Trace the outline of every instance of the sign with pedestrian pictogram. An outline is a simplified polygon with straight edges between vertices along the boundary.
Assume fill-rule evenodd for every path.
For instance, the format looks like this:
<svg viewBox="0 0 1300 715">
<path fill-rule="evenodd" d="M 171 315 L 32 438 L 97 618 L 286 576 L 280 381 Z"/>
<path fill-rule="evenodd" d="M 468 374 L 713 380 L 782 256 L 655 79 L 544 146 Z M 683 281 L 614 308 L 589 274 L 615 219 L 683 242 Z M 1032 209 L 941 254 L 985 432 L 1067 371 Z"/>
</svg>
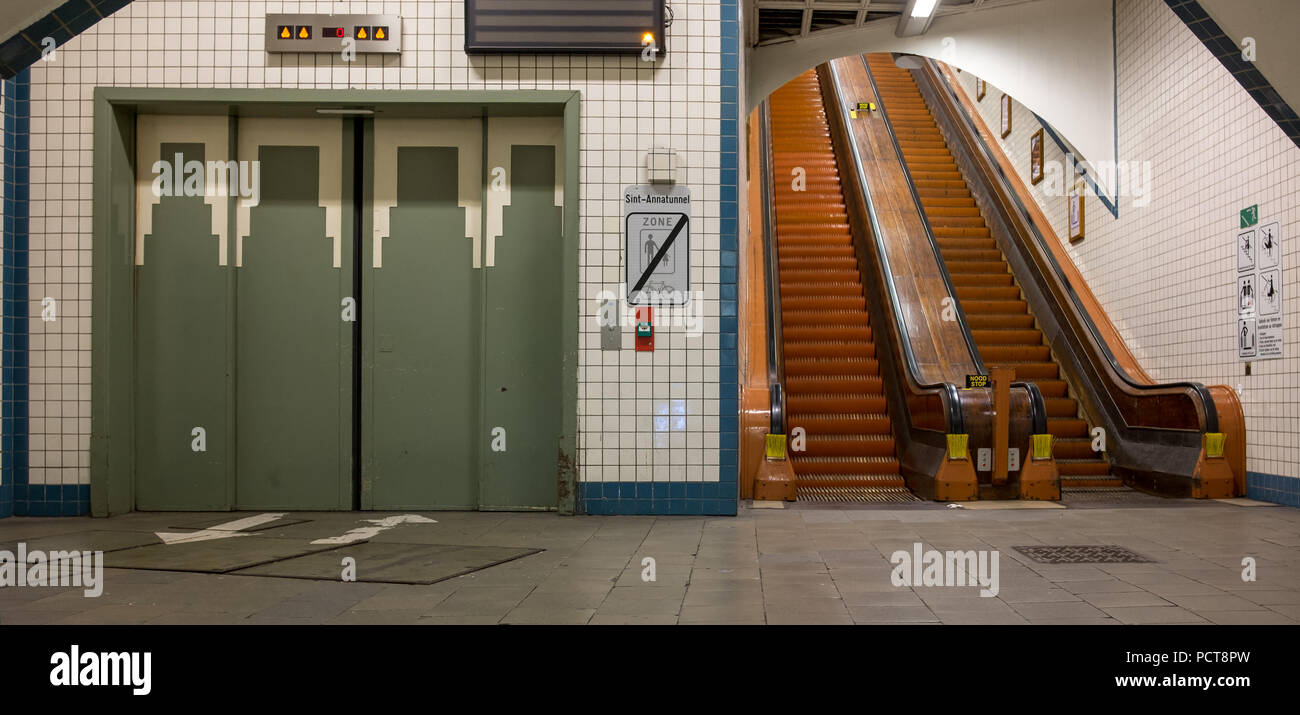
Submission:
<svg viewBox="0 0 1300 715">
<path fill-rule="evenodd" d="M 1257 204 L 1241 211 L 1239 228 L 1234 231 L 1234 243 L 1236 271 L 1234 298 L 1236 313 L 1234 338 L 1240 361 L 1283 358 L 1284 336 L 1283 268 L 1282 264 L 1283 238 L 1279 221 L 1269 221 L 1261 224 Z"/>
<path fill-rule="evenodd" d="M 690 297 L 690 194 L 686 186 L 635 185 L 626 187 L 624 194 L 626 291 L 628 303 L 632 305 L 686 305 Z"/>
<path fill-rule="evenodd" d="M 1240 224 L 1239 228 L 1248 228 L 1257 224 L 1259 219 L 1258 212 L 1258 204 L 1245 208 L 1240 211 Z"/>
</svg>

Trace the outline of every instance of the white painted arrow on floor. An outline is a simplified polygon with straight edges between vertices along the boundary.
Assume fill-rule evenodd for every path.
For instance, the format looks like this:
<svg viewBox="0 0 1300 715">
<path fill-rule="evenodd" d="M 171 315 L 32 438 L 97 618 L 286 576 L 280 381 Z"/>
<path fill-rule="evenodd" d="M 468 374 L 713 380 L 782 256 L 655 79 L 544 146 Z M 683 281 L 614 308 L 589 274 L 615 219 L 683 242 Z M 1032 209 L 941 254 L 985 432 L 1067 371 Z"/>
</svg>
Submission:
<svg viewBox="0 0 1300 715">
<path fill-rule="evenodd" d="M 354 528 L 339 536 L 318 539 L 310 543 L 314 544 L 348 544 L 371 538 L 381 532 L 404 523 L 437 523 L 436 521 L 422 516 L 411 514 L 407 514 L 376 519 L 362 520 L 375 526 Z"/>
<path fill-rule="evenodd" d="M 157 536 L 167 545 L 197 542 L 216 539 L 229 538 L 252 535 L 242 530 L 251 528 L 277 520 L 283 517 L 288 513 L 265 513 L 239 519 L 197 531 L 180 533 L 156 532 Z"/>
</svg>

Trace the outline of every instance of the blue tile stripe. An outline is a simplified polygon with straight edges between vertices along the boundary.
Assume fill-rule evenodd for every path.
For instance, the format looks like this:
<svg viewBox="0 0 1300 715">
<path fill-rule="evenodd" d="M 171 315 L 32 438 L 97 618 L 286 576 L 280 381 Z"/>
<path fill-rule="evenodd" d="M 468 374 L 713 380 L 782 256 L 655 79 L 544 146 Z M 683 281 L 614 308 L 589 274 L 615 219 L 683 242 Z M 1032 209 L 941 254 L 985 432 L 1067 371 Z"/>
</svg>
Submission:
<svg viewBox="0 0 1300 715">
<path fill-rule="evenodd" d="M 1300 147 L 1300 117 L 1250 61 L 1242 58 L 1242 48 L 1235 43 L 1207 13 L 1197 0 L 1165 0 L 1167 5 L 1229 72 L 1266 113 L 1296 145 Z"/>
<path fill-rule="evenodd" d="M 90 489 L 88 484 L 58 485 L 29 484 L 29 275 L 29 215 L 30 82 L 29 71 L 25 69 L 3 83 L 4 105 L 4 150 L 3 154 L 4 212 L 3 224 L 4 246 L 2 257 L 3 291 L 0 307 L 2 311 L 3 333 L 0 343 L 2 362 L 0 369 L 0 474 L 0 516 L 72 516 L 88 514 Z"/>
<path fill-rule="evenodd" d="M 88 484 L 47 485 L 29 484 L 29 333 L 28 326 L 30 86 L 28 67 L 40 59 L 48 38 L 54 38 L 54 47 L 61 46 L 93 25 L 129 4 L 132 0 L 70 0 L 0 44 L 0 77 L 3 81 L 4 150 L 3 155 L 4 210 L 3 227 L 4 246 L 0 266 L 3 273 L 2 320 L 0 383 L 0 516 L 73 516 L 90 514 L 90 488 Z"/>
<path fill-rule="evenodd" d="M 590 514 L 681 514 L 736 515 L 738 508 L 738 457 L 739 411 L 737 343 L 737 291 L 739 188 L 739 89 L 740 37 L 738 0 L 722 0 L 720 7 L 721 60 L 720 65 L 720 187 L 719 388 L 719 469 L 717 482 L 586 482 L 579 484 L 579 511 Z"/>
<path fill-rule="evenodd" d="M 1257 500 L 1272 502 L 1294 507 L 1300 507 L 1300 478 L 1248 471 L 1246 481 L 1247 490 L 1246 497 Z"/>
<path fill-rule="evenodd" d="M 3 218 L 3 254 L 0 258 L 3 274 L 3 291 L 0 307 L 2 311 L 3 335 L 0 341 L 2 364 L 0 372 L 0 485 L 0 516 L 30 514 L 28 476 L 28 349 L 28 209 L 29 175 L 29 77 L 25 70 L 14 78 L 3 82 L 4 105 Z"/>
</svg>

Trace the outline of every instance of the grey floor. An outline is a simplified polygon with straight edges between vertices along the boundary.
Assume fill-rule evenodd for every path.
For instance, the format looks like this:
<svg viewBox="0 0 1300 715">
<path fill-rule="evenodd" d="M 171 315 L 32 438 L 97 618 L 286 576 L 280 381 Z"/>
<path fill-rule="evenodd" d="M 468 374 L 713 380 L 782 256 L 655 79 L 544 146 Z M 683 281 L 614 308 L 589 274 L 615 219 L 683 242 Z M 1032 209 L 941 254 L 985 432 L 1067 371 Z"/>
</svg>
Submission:
<svg viewBox="0 0 1300 715">
<path fill-rule="evenodd" d="M 0 623 L 123 624 L 157 623 L 214 624 L 297 623 L 495 624 L 500 623 L 595 624 L 1049 624 L 1211 623 L 1216 624 L 1289 624 L 1300 622 L 1300 509 L 1238 503 L 1177 501 L 1079 505 L 1062 509 L 948 509 L 929 503 L 861 508 L 801 505 L 784 509 L 743 507 L 738 517 L 565 517 L 552 514 L 425 512 L 437 524 L 402 524 L 371 537 L 373 542 L 541 548 L 540 553 L 429 586 L 318 580 L 107 568 L 103 596 L 87 599 L 78 588 L 0 587 Z M 1000 563 L 1000 594 L 986 599 L 971 587 L 894 587 L 888 555 L 917 543 L 936 550 L 998 550 Z M 13 518 L 0 520 L 0 544 L 96 531 L 170 532 L 211 515 L 135 513 L 111 518 Z M 1120 545 L 1151 559 L 1152 563 L 1049 565 L 1033 561 L 1012 547 L 1041 544 Z M 366 513 L 292 513 L 303 522 L 261 531 L 243 541 L 269 538 L 307 541 L 339 534 L 385 515 Z M 1242 581 L 1244 557 L 1255 559 L 1256 581 Z M 643 558 L 656 560 L 656 581 L 643 581 Z"/>
</svg>

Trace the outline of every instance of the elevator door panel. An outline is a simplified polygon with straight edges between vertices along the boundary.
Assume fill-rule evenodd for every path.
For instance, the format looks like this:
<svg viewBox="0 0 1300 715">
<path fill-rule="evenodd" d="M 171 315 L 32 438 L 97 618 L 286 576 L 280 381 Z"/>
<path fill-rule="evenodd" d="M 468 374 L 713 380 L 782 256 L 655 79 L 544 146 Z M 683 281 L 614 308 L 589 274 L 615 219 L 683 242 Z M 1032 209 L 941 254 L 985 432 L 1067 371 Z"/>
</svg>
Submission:
<svg viewBox="0 0 1300 715">
<path fill-rule="evenodd" d="M 136 395 L 135 408 L 136 502 L 139 509 L 226 509 L 229 503 L 231 431 L 229 421 L 228 342 L 230 295 L 227 270 L 219 264 L 221 240 L 213 231 L 213 212 L 226 212 L 225 202 L 207 202 L 203 194 L 184 196 L 184 167 L 190 162 L 206 162 L 207 154 L 204 142 L 157 142 L 157 117 L 141 117 L 138 187 L 141 229 L 136 252 Z M 170 118 L 170 134 L 199 134 L 186 117 Z M 227 133 L 223 120 L 209 127 L 219 136 Z M 165 170 L 175 181 L 153 181 Z M 155 161 L 169 164 L 155 175 Z M 182 169 L 180 178 L 174 175 L 178 156 Z"/>
<path fill-rule="evenodd" d="M 344 319 L 348 301 L 353 299 L 351 179 L 352 141 L 339 120 L 305 120 L 255 119 L 240 122 L 240 158 L 260 161 L 261 201 L 239 220 L 239 232 L 248 231 L 237 247 L 237 342 L 236 361 L 238 457 L 237 507 L 245 509 L 335 509 L 351 507 L 352 433 L 352 323 Z"/>
<path fill-rule="evenodd" d="M 364 352 L 370 375 L 363 409 L 364 441 L 363 507 L 376 509 L 421 508 L 473 509 L 478 506 L 477 399 L 480 376 L 478 353 L 479 276 L 474 267 L 473 235 L 480 219 L 481 121 L 477 120 L 378 120 L 375 124 L 373 240 L 366 245 Z"/>
<path fill-rule="evenodd" d="M 563 211 L 556 166 L 563 160 L 557 145 L 530 144 L 528 136 L 515 131 L 513 123 L 489 124 L 489 157 L 508 157 L 509 204 L 502 208 L 499 236 L 489 227 L 489 259 L 484 270 L 484 428 L 487 441 L 480 487 L 480 506 L 487 509 L 554 508 L 557 500 L 558 442 L 562 411 L 561 371 L 562 249 Z"/>
</svg>

